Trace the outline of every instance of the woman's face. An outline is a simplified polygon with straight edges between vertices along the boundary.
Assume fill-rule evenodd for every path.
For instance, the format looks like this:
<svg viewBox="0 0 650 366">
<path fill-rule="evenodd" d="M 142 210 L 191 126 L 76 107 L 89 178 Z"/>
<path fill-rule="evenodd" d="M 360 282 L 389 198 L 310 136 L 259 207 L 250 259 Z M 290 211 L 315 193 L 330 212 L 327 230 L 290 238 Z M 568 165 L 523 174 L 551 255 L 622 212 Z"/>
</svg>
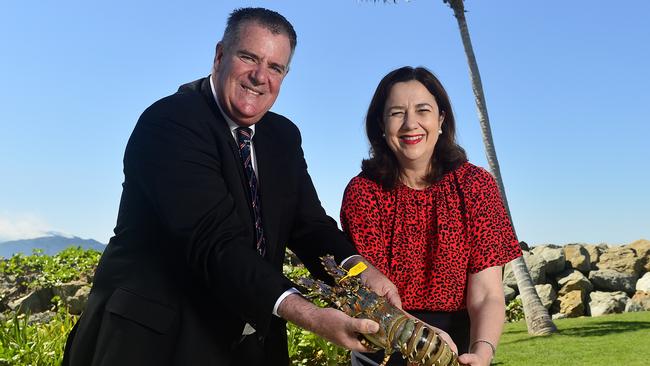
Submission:
<svg viewBox="0 0 650 366">
<path fill-rule="evenodd" d="M 416 80 L 394 83 L 385 104 L 383 116 L 385 138 L 388 145 L 395 155 L 402 169 L 416 170 L 423 175 L 427 173 L 434 150 L 444 118 L 439 112 L 438 106 L 433 95 L 429 92 L 423 84 Z"/>
</svg>

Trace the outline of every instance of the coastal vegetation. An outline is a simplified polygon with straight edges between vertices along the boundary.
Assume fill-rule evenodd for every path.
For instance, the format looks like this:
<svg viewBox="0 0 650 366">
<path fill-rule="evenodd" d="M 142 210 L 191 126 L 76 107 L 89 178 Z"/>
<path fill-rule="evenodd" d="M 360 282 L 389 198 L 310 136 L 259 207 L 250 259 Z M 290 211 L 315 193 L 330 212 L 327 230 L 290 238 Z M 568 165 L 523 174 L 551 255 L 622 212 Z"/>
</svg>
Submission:
<svg viewBox="0 0 650 366">
<path fill-rule="evenodd" d="M 53 256 L 48 256 L 38 251 L 29 256 L 19 254 L 7 259 L 0 258 L 0 358 L 0 366 L 11 365 L 54 366 L 60 364 L 67 335 L 72 328 L 82 308 L 76 303 L 85 301 L 92 275 L 101 254 L 93 249 L 69 248 Z M 507 323 L 493 366 L 565 364 L 594 366 L 619 364 L 632 365 L 646 365 L 650 355 L 650 351 L 645 344 L 650 337 L 650 311 L 646 311 L 590 317 L 559 319 L 555 321 L 560 332 L 551 336 L 535 337 L 528 336 L 521 300 L 513 299 L 506 308 Z M 328 366 L 349 364 L 349 352 L 289 323 L 288 327 L 289 353 L 292 364 L 297 366 L 318 365 Z M 292 279 L 308 275 L 308 271 L 300 265 L 288 260 L 283 269 L 286 275 Z M 25 311 L 18 305 L 21 301 L 39 311 Z"/>
</svg>

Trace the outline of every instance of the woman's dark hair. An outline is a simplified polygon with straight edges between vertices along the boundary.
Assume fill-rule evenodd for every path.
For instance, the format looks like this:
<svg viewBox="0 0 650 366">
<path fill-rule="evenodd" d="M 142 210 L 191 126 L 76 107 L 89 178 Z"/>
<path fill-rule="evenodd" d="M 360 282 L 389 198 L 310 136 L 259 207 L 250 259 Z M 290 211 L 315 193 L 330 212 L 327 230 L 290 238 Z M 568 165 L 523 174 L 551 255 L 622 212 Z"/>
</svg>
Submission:
<svg viewBox="0 0 650 366">
<path fill-rule="evenodd" d="M 362 174 L 366 177 L 381 184 L 387 190 L 393 189 L 398 181 L 400 173 L 400 167 L 395 155 L 386 142 L 383 136 L 384 130 L 384 108 L 392 88 L 397 83 L 415 80 L 423 84 L 434 97 L 438 106 L 440 114 L 444 114 L 444 121 L 442 127 L 442 133 L 438 138 L 431 161 L 430 172 L 423 178 L 427 183 L 432 183 L 438 180 L 446 173 L 452 171 L 468 160 L 464 149 L 456 143 L 455 121 L 449 98 L 443 86 L 433 73 L 422 67 L 415 68 L 407 66 L 395 70 L 386 75 L 380 82 L 374 94 L 368 109 L 366 120 L 366 132 L 370 145 L 370 158 L 362 161 Z"/>
</svg>

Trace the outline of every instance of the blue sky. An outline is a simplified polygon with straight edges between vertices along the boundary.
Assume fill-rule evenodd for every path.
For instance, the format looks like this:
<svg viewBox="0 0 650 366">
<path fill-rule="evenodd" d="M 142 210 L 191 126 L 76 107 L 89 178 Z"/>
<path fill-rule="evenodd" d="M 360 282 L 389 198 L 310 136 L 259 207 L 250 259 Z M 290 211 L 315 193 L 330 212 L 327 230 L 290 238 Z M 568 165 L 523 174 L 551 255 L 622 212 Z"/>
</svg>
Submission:
<svg viewBox="0 0 650 366">
<path fill-rule="evenodd" d="M 426 66 L 437 74 L 450 94 L 458 125 L 459 139 L 473 163 L 487 167 L 465 58 L 455 18 L 441 0 L 416 0 L 387 4 L 353 0 L 317 1 L 46 1 L 25 0 L 4 2 L 0 21 L 0 241 L 34 236 L 45 231 L 56 231 L 107 242 L 114 228 L 123 178 L 121 162 L 126 141 L 140 113 L 155 100 L 172 93 L 181 84 L 207 75 L 229 11 L 240 6 L 263 6 L 282 12 L 294 25 L 298 33 L 298 48 L 274 110 L 289 117 L 300 127 L 309 168 L 325 209 L 337 219 L 342 193 L 349 179 L 359 173 L 360 160 L 367 156 L 368 145 L 363 132 L 363 118 L 375 86 L 388 71 L 404 65 Z M 516 230 L 520 238 L 530 244 L 582 242 L 619 244 L 650 237 L 650 126 L 648 112 L 650 97 L 648 62 L 650 54 L 650 2 L 638 0 L 625 1 L 625 6 L 603 1 L 492 1 L 466 0 L 467 18 L 486 94 L 492 130 Z"/>
</svg>

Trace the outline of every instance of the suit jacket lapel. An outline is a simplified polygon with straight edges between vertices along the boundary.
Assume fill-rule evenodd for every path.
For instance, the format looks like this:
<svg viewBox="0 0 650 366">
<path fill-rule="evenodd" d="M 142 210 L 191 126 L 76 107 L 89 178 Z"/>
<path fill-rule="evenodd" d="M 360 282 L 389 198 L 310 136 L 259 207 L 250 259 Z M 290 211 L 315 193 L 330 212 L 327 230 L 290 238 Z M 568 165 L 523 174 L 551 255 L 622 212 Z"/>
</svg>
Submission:
<svg viewBox="0 0 650 366">
<path fill-rule="evenodd" d="M 239 175 L 243 187 L 248 187 L 247 179 L 240 160 L 239 150 L 237 144 L 234 139 L 227 123 L 214 99 L 210 86 L 209 77 L 204 79 L 201 84 L 201 91 L 215 118 L 217 132 L 220 136 L 222 140 L 226 141 L 234 159 L 239 163 L 238 165 L 241 169 L 236 169 Z M 250 204 L 248 196 L 246 202 Z"/>
<path fill-rule="evenodd" d="M 237 144 L 234 139 L 227 123 L 214 99 L 210 86 L 209 79 L 206 78 L 201 81 L 201 93 L 209 106 L 214 116 L 216 133 L 218 136 L 218 140 L 225 144 L 227 152 L 221 159 L 233 159 L 227 165 L 225 161 L 222 161 L 222 166 L 224 178 L 227 184 L 234 179 L 240 184 L 229 184 L 230 192 L 234 200 L 238 213 L 246 226 L 254 227 L 254 215 L 250 201 L 250 192 L 248 186 L 248 182 L 241 161 Z M 255 235 L 251 235 L 251 245 L 253 245 Z"/>
</svg>

